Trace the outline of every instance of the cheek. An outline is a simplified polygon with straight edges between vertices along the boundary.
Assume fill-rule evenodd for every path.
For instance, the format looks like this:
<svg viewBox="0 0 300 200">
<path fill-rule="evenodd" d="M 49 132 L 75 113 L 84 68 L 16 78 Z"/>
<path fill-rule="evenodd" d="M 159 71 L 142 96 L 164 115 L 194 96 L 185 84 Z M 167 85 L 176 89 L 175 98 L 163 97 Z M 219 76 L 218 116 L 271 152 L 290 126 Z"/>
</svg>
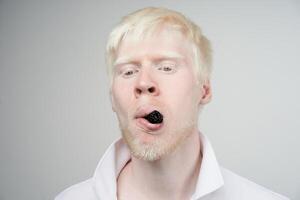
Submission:
<svg viewBox="0 0 300 200">
<path fill-rule="evenodd" d="M 126 108 L 129 101 L 128 96 L 129 92 L 127 87 L 121 87 L 121 85 L 119 84 L 117 85 L 113 85 L 112 90 L 112 100 L 113 106 L 118 115 L 120 112 L 124 112 L 125 111 L 124 109 Z"/>
<path fill-rule="evenodd" d="M 184 80 L 180 81 L 177 81 L 173 86 L 174 89 L 171 91 L 175 101 L 183 101 L 178 103 L 183 103 L 182 105 L 190 104 L 194 104 L 200 100 L 200 92 L 201 92 L 200 88 L 197 84 L 196 80 L 194 80 L 194 77 L 190 75 L 191 76 L 185 76 Z"/>
<path fill-rule="evenodd" d="M 167 105 L 170 105 L 171 112 L 175 120 L 176 119 L 181 120 L 189 118 L 193 118 L 198 115 L 198 108 L 200 100 L 201 92 L 200 88 L 197 86 L 192 82 L 191 83 L 185 84 L 177 84 L 175 87 L 173 86 L 174 89 L 169 91 L 167 95 L 167 96 L 171 97 L 167 103 Z"/>
<path fill-rule="evenodd" d="M 194 88 L 187 88 L 189 89 L 184 92 L 179 94 L 177 92 L 177 96 L 176 94 L 174 94 L 175 98 L 174 97 L 172 101 L 175 101 L 170 105 L 174 105 L 176 106 L 176 110 L 185 112 L 188 111 L 194 110 L 197 106 L 199 102 L 198 96 L 199 96 L 197 92 Z"/>
</svg>

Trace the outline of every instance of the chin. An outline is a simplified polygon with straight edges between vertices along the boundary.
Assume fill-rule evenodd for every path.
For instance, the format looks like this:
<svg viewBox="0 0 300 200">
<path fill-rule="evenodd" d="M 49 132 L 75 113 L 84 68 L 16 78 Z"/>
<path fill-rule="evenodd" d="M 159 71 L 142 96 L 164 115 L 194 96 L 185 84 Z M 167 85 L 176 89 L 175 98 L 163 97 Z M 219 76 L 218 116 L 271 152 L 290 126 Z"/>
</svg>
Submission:
<svg viewBox="0 0 300 200">
<path fill-rule="evenodd" d="M 122 135 L 133 156 L 139 159 L 147 161 L 154 161 L 160 159 L 164 153 L 163 153 L 161 149 L 162 149 L 161 141 L 159 141 L 159 135 L 154 135 L 141 131 L 140 131 L 133 133 L 131 131 L 127 130 L 122 130 Z"/>
<path fill-rule="evenodd" d="M 183 142 L 186 135 L 181 132 L 177 132 L 172 134 L 167 132 L 162 133 L 158 134 L 152 134 L 141 131 L 137 132 L 134 135 L 131 131 L 122 129 L 122 135 L 131 152 L 133 156 L 139 159 L 147 161 L 155 161 L 159 160 L 173 152 Z"/>
</svg>

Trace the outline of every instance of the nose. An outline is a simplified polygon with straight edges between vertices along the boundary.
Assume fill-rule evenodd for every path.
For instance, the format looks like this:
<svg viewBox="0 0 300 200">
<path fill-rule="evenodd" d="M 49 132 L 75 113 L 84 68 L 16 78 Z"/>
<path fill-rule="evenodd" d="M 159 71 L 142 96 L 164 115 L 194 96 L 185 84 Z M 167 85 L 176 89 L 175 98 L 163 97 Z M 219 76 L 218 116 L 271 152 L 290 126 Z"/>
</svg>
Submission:
<svg viewBox="0 0 300 200">
<path fill-rule="evenodd" d="M 134 93 L 136 98 L 140 97 L 142 95 L 148 95 L 155 96 L 159 95 L 159 89 L 157 84 L 150 75 L 148 71 L 143 71 L 142 69 L 139 73 L 138 80 L 137 78 L 136 84 L 134 89 Z"/>
</svg>

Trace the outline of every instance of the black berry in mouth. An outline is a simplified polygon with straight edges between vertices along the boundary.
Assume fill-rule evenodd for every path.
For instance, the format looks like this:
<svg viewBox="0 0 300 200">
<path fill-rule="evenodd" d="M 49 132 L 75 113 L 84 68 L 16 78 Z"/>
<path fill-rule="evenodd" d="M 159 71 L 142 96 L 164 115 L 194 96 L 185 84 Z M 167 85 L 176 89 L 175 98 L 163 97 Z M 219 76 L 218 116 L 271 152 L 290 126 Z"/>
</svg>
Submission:
<svg viewBox="0 0 300 200">
<path fill-rule="evenodd" d="M 153 111 L 144 117 L 146 120 L 153 124 L 158 124 L 163 122 L 163 115 L 158 111 L 155 110 Z"/>
</svg>

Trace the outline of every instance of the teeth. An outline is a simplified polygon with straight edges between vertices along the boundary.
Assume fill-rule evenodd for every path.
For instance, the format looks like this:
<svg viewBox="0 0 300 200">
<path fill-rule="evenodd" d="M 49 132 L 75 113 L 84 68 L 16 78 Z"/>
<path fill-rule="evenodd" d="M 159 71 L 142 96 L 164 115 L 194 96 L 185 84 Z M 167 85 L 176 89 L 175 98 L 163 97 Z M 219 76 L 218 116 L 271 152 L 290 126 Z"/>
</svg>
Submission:
<svg viewBox="0 0 300 200">
<path fill-rule="evenodd" d="M 145 116 L 144 118 L 150 122 L 150 123 L 154 124 L 158 124 L 163 122 L 163 115 L 159 112 L 155 110 L 154 111 Z"/>
</svg>

